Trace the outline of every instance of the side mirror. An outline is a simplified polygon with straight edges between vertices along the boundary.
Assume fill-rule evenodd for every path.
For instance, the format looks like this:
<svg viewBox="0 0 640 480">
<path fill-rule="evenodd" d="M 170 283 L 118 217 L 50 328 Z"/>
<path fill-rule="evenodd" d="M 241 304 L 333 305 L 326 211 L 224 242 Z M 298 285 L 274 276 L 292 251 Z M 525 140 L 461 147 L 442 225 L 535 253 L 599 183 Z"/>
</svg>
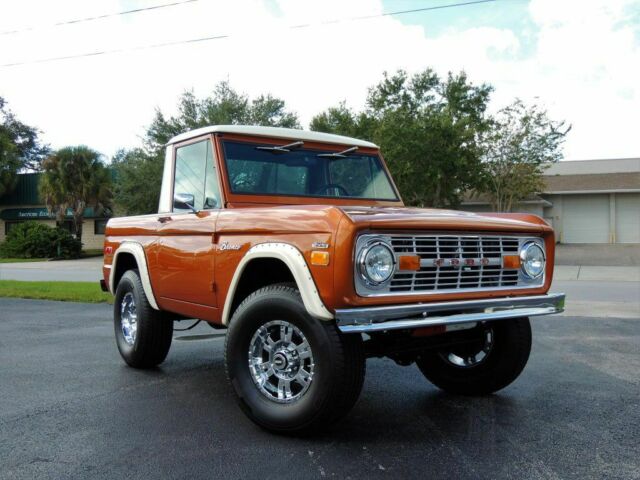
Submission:
<svg viewBox="0 0 640 480">
<path fill-rule="evenodd" d="M 207 209 L 213 209 L 217 208 L 217 201 L 215 198 L 211 197 L 205 197 L 204 207 L 202 208 Z"/>
<path fill-rule="evenodd" d="M 193 194 L 185 193 L 178 193 L 174 195 L 174 199 L 173 204 L 174 208 L 190 210 L 195 213 L 198 213 L 194 206 L 195 204 L 195 198 Z"/>
</svg>

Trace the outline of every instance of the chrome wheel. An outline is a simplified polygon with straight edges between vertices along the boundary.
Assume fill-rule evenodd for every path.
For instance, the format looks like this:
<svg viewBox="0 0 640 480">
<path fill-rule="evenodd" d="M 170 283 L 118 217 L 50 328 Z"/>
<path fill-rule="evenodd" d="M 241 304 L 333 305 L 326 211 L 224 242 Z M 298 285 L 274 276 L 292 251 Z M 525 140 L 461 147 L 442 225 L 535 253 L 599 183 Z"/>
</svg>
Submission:
<svg viewBox="0 0 640 480">
<path fill-rule="evenodd" d="M 262 325 L 254 334 L 249 344 L 248 361 L 251 376 L 258 390 L 269 399 L 281 403 L 289 403 L 301 398 L 307 391 L 312 383 L 314 372 L 314 362 L 310 344 L 300 329 L 289 322 L 277 320 Z"/>
<path fill-rule="evenodd" d="M 480 348 L 474 348 L 441 353 L 444 360 L 457 367 L 466 368 L 477 366 L 485 360 L 491 351 L 493 346 L 493 331 L 490 329 L 484 330 L 482 344 Z"/>
<path fill-rule="evenodd" d="M 123 335 L 125 342 L 129 345 L 133 345 L 135 342 L 137 330 L 137 314 L 135 300 L 132 292 L 127 292 L 122 299 L 120 307 L 120 322 Z"/>
</svg>

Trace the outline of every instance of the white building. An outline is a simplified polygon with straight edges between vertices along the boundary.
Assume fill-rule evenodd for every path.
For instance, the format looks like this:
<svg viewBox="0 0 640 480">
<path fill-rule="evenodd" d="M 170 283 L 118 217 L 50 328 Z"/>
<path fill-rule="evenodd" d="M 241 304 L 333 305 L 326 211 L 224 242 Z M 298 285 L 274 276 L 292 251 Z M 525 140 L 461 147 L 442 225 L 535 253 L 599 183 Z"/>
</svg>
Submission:
<svg viewBox="0 0 640 480">
<path fill-rule="evenodd" d="M 556 229 L 557 240 L 562 243 L 640 243 L 640 158 L 574 161 L 563 161 L 553 165 L 545 173 L 546 188 L 544 192 L 519 204 L 516 210 L 522 212 L 530 212 L 542 217 Z M 462 204 L 461 209 L 475 211 L 487 211 L 490 207 L 489 203 L 480 199 L 470 199 Z"/>
</svg>

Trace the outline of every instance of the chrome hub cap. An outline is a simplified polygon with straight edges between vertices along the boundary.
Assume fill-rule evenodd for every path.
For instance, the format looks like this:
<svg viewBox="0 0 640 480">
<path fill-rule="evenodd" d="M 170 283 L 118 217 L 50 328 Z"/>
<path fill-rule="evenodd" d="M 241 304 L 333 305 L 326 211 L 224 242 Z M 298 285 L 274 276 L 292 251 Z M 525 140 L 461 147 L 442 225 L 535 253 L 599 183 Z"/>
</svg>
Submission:
<svg viewBox="0 0 640 480">
<path fill-rule="evenodd" d="M 447 361 L 455 366 L 464 368 L 473 367 L 483 362 L 489 354 L 493 346 L 493 332 L 491 329 L 487 329 L 483 334 L 483 339 L 481 349 L 472 349 L 465 351 L 458 351 L 441 354 L 444 358 Z"/>
<path fill-rule="evenodd" d="M 120 309 L 120 322 L 123 335 L 125 342 L 129 345 L 134 345 L 137 331 L 137 314 L 135 300 L 132 293 L 128 292 L 124 296 L 121 302 Z"/>
<path fill-rule="evenodd" d="M 310 387 L 314 372 L 314 362 L 312 353 L 309 343 L 301 330 L 289 322 L 276 320 L 266 323 L 255 332 L 249 344 L 248 360 L 250 372 L 253 380 L 259 391 L 269 399 L 281 403 L 288 403 L 296 400 L 303 396 Z"/>
</svg>

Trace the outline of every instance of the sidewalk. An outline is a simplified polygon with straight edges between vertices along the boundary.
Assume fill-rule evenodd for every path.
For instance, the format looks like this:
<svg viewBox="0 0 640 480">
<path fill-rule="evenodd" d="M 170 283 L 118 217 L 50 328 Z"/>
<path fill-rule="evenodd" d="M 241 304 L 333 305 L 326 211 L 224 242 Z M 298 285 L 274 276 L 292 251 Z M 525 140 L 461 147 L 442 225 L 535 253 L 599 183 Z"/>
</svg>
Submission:
<svg viewBox="0 0 640 480">
<path fill-rule="evenodd" d="M 604 317 L 640 319 L 640 267 L 622 267 L 572 266 L 556 265 L 551 291 L 566 293 L 567 297 L 564 315 L 579 317 Z"/>
<path fill-rule="evenodd" d="M 603 281 L 626 282 L 640 282 L 640 266 L 582 266 L 556 265 L 554 271 L 554 280 L 569 281 Z"/>
<path fill-rule="evenodd" d="M 0 264 L 0 280 L 41 281 L 67 281 L 98 282 L 102 275 L 102 257 L 94 257 L 85 259 L 20 263 L 6 263 Z"/>
</svg>

